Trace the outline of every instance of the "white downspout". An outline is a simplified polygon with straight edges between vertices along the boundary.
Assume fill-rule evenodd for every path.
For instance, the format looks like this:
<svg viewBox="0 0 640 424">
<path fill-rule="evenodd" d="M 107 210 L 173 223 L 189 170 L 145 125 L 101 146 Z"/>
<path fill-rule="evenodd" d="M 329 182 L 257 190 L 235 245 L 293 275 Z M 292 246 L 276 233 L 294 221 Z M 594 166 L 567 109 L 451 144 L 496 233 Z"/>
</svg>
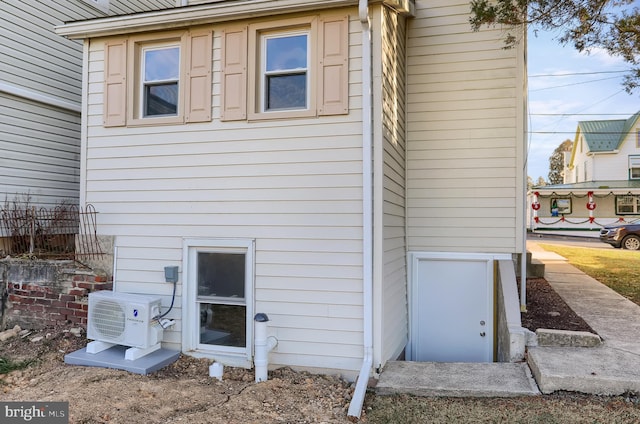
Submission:
<svg viewBox="0 0 640 424">
<path fill-rule="evenodd" d="M 362 24 L 362 116 L 363 160 L 363 178 L 362 182 L 363 192 L 363 337 L 364 357 L 354 392 L 348 411 L 348 418 L 352 420 L 358 420 L 361 414 L 373 360 L 373 278 L 372 274 L 373 262 L 373 221 L 372 198 L 372 147 L 373 141 L 371 116 L 372 100 L 371 83 L 372 79 L 371 60 L 371 38 L 368 12 L 368 0 L 359 0 L 359 17 Z"/>
</svg>

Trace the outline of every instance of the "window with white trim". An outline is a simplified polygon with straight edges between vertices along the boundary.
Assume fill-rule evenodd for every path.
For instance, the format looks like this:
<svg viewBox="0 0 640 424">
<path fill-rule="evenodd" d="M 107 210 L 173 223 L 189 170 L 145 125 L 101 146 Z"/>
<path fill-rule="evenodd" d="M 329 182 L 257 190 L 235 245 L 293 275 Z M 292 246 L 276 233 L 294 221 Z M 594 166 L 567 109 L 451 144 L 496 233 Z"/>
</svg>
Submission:
<svg viewBox="0 0 640 424">
<path fill-rule="evenodd" d="M 180 77 L 180 45 L 174 44 L 156 46 L 154 45 L 142 47 L 141 52 L 141 65 L 139 89 L 138 95 L 141 99 L 139 116 L 144 117 L 169 116 L 178 116 L 180 89 L 179 83 Z"/>
<path fill-rule="evenodd" d="M 619 195 L 615 197 L 616 205 L 616 215 L 635 215 L 640 214 L 640 196 L 634 195 L 628 194 L 630 195 Z"/>
<path fill-rule="evenodd" d="M 261 111 L 265 112 L 281 110 L 308 109 L 309 102 L 310 84 L 309 59 L 309 31 L 295 31 L 286 33 L 266 34 L 261 35 L 261 74 L 259 91 L 261 96 Z"/>
<path fill-rule="evenodd" d="M 251 358 L 253 286 L 254 244 L 252 240 L 185 240 L 185 247 L 187 264 L 186 291 L 184 308 L 185 336 L 185 348 L 205 354 L 219 355 L 247 360 Z"/>
</svg>

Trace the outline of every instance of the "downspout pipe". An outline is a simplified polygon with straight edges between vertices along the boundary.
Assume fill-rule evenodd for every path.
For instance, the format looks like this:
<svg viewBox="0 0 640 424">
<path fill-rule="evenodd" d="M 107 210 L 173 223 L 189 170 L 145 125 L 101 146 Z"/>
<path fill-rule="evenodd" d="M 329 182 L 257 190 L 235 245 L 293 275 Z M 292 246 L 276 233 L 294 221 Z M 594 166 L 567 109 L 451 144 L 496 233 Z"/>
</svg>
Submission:
<svg viewBox="0 0 640 424">
<path fill-rule="evenodd" d="M 372 190 L 373 185 L 372 166 L 372 149 L 373 145 L 372 122 L 372 87 L 371 40 L 371 28 L 369 20 L 368 0 L 359 0 L 359 16 L 362 26 L 362 139 L 363 137 L 362 152 L 363 225 L 363 345 L 364 349 L 363 360 L 352 399 L 348 409 L 348 418 L 352 421 L 356 421 L 360 418 L 373 361 L 373 239 L 373 213 Z"/>
</svg>

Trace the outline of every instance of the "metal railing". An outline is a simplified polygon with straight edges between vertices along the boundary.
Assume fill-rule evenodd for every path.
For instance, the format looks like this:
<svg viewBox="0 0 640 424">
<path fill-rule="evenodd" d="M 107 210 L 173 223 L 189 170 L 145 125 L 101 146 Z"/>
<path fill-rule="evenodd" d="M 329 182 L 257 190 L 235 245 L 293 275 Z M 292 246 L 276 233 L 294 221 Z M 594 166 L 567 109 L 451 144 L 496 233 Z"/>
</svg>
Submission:
<svg viewBox="0 0 640 424">
<path fill-rule="evenodd" d="M 4 253 L 13 256 L 27 255 L 31 257 L 65 259 L 100 258 L 104 253 L 101 249 L 97 235 L 96 217 L 97 213 L 92 205 L 88 204 L 83 208 L 73 205 L 62 204 L 52 208 L 37 208 L 32 206 L 23 208 L 6 206 L 0 210 L 0 237 L 5 238 Z"/>
</svg>

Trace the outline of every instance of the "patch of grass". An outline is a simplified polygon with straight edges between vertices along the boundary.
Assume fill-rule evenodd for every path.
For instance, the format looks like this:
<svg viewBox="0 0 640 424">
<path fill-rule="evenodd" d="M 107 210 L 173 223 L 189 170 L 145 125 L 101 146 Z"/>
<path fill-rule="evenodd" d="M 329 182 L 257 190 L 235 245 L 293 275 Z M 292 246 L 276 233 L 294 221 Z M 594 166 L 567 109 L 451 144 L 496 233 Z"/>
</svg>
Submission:
<svg viewBox="0 0 640 424">
<path fill-rule="evenodd" d="M 23 369 L 30 365 L 35 361 L 31 360 L 15 361 L 4 357 L 0 357 L 0 375 L 9 373 L 12 371 Z"/>
<path fill-rule="evenodd" d="M 621 295 L 640 305 L 640 279 L 637 272 L 640 268 L 640 253 L 636 251 L 631 251 L 619 249 L 598 249 L 557 245 L 539 244 L 545 250 L 556 253 L 566 258 L 570 264 L 609 287 Z"/>
</svg>

